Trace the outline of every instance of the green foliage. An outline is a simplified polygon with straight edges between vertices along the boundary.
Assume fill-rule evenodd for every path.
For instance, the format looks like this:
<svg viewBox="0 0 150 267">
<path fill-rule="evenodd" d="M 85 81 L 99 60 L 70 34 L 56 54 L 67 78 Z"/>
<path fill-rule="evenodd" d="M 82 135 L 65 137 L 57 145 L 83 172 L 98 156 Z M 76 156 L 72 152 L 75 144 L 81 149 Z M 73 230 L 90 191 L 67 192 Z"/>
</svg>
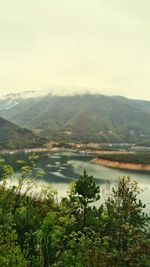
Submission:
<svg viewBox="0 0 150 267">
<path fill-rule="evenodd" d="M 75 195 L 80 199 L 78 200 L 82 203 L 86 208 L 88 204 L 96 201 L 99 200 L 100 196 L 99 195 L 100 190 L 98 185 L 97 187 L 93 179 L 93 176 L 88 176 L 85 170 L 84 169 L 84 173 L 82 177 L 81 175 L 79 179 L 75 184 Z"/>
<path fill-rule="evenodd" d="M 0 227 L 0 266 L 3 267 L 11 266 L 12 267 L 18 267 L 16 266 L 22 267 L 26 267 L 27 265 L 27 261 L 24 256 L 18 243 L 16 231 L 11 228 L 10 223 L 9 221 L 9 225 L 1 226 Z"/>
<path fill-rule="evenodd" d="M 2 180 L 11 176 L 13 173 L 14 172 L 12 167 L 6 164 L 5 165 L 5 161 L 1 159 L 0 162 L 0 180 Z"/>
<path fill-rule="evenodd" d="M 24 128 L 20 128 L 16 125 L 8 121 L 1 117 L 0 118 L 0 149 L 15 149 L 28 148 L 39 147 L 46 143 L 46 139 L 39 137 L 34 134 L 29 130 Z"/>
<path fill-rule="evenodd" d="M 100 154 L 99 153 L 98 158 L 107 160 L 119 162 L 123 163 L 127 163 L 144 164 L 150 164 L 150 153 L 148 152 L 146 153 L 119 153 L 113 154 L 115 153 L 104 154 Z"/>
<path fill-rule="evenodd" d="M 55 201 L 55 193 L 51 188 L 43 189 L 39 195 L 32 194 L 31 190 L 38 177 L 32 177 L 33 174 L 32 169 L 35 165 L 37 159 L 36 155 L 32 155 L 27 162 L 18 161 L 20 168 L 20 174 L 18 186 L 7 188 L 6 183 L 7 177 L 12 174 L 11 168 L 5 168 L 5 178 L 0 186 L 0 266 L 5 267 L 51 267 L 126 267 L 130 266 L 145 267 L 150 267 L 150 234 L 149 230 L 150 222 L 149 218 L 144 212 L 145 207 L 139 199 L 140 190 L 136 182 L 124 177 L 117 180 L 116 186 L 112 188 L 109 197 L 101 204 L 95 206 L 95 202 L 100 199 L 100 189 L 95 183 L 93 177 L 88 175 L 85 171 L 73 185 L 67 197 L 62 199 L 59 204 Z"/>
<path fill-rule="evenodd" d="M 131 182 L 130 178 L 124 178 L 118 179 L 117 187 L 112 189 L 112 194 L 105 203 L 106 207 L 106 215 L 107 217 L 105 227 L 105 233 L 108 239 L 108 250 L 115 249 L 118 253 L 122 259 L 121 259 L 125 266 L 138 266 L 138 262 L 142 261 L 140 253 L 145 254 L 144 247 L 145 242 L 144 238 L 147 226 L 149 225 L 150 219 L 143 211 L 145 207 L 142 203 L 138 198 L 140 191 L 136 182 Z M 143 262 L 141 266 L 147 266 L 143 256 Z"/>
</svg>

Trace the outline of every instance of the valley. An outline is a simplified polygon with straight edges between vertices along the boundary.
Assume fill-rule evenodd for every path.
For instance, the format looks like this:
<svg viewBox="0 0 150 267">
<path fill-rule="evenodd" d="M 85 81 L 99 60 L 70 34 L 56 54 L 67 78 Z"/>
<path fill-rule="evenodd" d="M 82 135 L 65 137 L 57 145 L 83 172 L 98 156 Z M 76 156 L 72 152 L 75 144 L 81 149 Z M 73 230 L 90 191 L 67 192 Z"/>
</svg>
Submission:
<svg viewBox="0 0 150 267">
<path fill-rule="evenodd" d="M 1 157 L 6 159 L 8 164 L 15 166 L 15 160 L 25 158 L 32 153 L 36 153 L 42 157 L 38 164 L 37 168 L 44 168 L 46 171 L 45 182 L 54 184 L 58 190 L 60 182 L 65 185 L 64 193 L 69 183 L 75 179 L 85 168 L 89 173 L 93 173 L 95 179 L 97 183 L 111 179 L 117 175 L 128 175 L 134 178 L 136 174 L 139 177 L 148 177 L 150 170 L 150 149 L 149 145 L 150 127 L 150 102 L 146 101 L 133 100 L 122 97 L 109 97 L 101 95 L 62 96 L 49 96 L 33 98 L 19 98 L 17 94 L 17 99 L 11 96 L 0 101 L 0 114 L 6 118 L 0 117 L 0 153 Z M 109 175 L 106 175 L 107 171 Z"/>
<path fill-rule="evenodd" d="M 51 266 L 50 262 L 45 265 L 42 259 L 46 259 L 45 250 L 41 259 L 41 252 L 43 248 L 42 239 L 46 245 L 48 235 L 50 246 L 45 245 L 50 256 L 55 247 L 55 254 L 54 266 L 61 266 L 60 259 L 60 247 L 64 248 L 62 254 L 65 260 L 68 249 L 73 240 L 75 249 L 78 249 L 77 240 L 79 240 L 81 249 L 81 255 L 87 255 L 86 243 L 83 244 L 83 237 L 91 241 L 88 254 L 91 258 L 91 247 L 94 253 L 105 253 L 104 260 L 107 266 L 112 266 L 112 259 L 108 265 L 108 254 L 111 249 L 106 247 L 104 240 L 111 240 L 115 224 L 116 232 L 113 242 L 117 244 L 113 256 L 117 254 L 118 260 L 123 262 L 126 255 L 130 255 L 130 259 L 125 261 L 125 266 L 129 266 L 132 257 L 135 266 L 135 260 L 140 253 L 136 250 L 134 258 L 132 253 L 135 249 L 135 243 L 138 239 L 136 248 L 141 250 L 144 264 L 138 266 L 150 266 L 145 264 L 149 256 L 149 231 L 145 232 L 149 222 L 150 206 L 149 202 L 150 188 L 150 101 L 133 100 L 122 97 L 111 97 L 99 95 L 54 96 L 50 95 L 45 97 L 27 98 L 9 97 L 0 102 L 0 176 L 1 204 L 3 211 L 1 217 L 3 230 L 1 236 L 3 253 L 6 249 L 5 244 L 10 244 L 10 238 L 16 233 L 11 248 L 17 250 L 19 248 L 24 258 L 29 264 L 24 263 L 21 267 L 33 266 Z M 129 232 L 128 245 L 134 239 L 132 247 L 127 253 L 120 257 L 120 236 L 116 243 L 116 237 L 121 228 L 121 234 L 126 230 L 125 239 Z M 138 219 L 140 236 L 134 235 L 137 230 L 135 223 Z M 93 264 L 88 257 L 87 266 L 100 266 L 98 260 L 98 265 Z M 7 258 L 11 250 L 8 245 L 4 262 Z M 11 264 L 14 253 L 6 266 L 17 266 Z M 76 266 L 76 259 L 73 264 L 66 265 L 66 260 L 64 266 Z M 113 267 L 120 267 L 123 263 L 116 265 L 116 259 Z M 6 223 L 10 232 L 5 233 Z M 72 255 L 69 248 L 68 259 Z M 95 237 L 98 242 L 94 248 Z M 143 249 L 145 243 L 148 250 Z M 94 239 L 91 238 L 94 229 Z M 22 259 L 17 265 L 21 266 Z M 100 244 L 104 244 L 102 250 Z M 40 237 L 42 232 L 45 236 Z M 142 233 L 143 224 L 145 228 Z M 103 234 L 101 230 L 103 226 Z"/>
<path fill-rule="evenodd" d="M 97 230 L 101 229 L 101 225 L 112 225 L 113 220 L 109 208 L 109 202 L 117 184 L 122 203 L 126 205 L 122 209 L 127 212 L 126 199 L 133 209 L 136 201 L 137 211 L 148 220 L 150 210 L 149 200 L 150 188 L 150 101 L 137 101 L 119 97 L 110 97 L 94 95 L 84 95 L 82 96 L 49 96 L 33 98 L 18 98 L 10 97 L 0 102 L 0 179 L 1 201 L 4 213 L 4 221 L 11 225 L 9 220 L 13 217 L 15 223 L 13 227 L 18 235 L 17 244 L 24 252 L 24 246 L 28 243 L 28 235 L 31 239 L 30 250 L 36 249 L 32 255 L 36 255 L 37 246 L 33 244 L 34 237 L 30 233 L 34 232 L 37 242 L 44 225 L 48 222 L 48 226 L 53 223 L 52 234 L 59 224 L 58 219 L 60 217 L 60 225 L 68 231 L 68 223 L 71 223 L 71 234 L 67 235 L 72 243 L 72 233 L 78 234 L 82 222 L 87 222 L 93 232 L 94 225 L 97 234 Z M 76 221 L 80 224 L 76 227 L 71 219 L 76 213 Z M 90 220 L 85 218 L 85 207 L 88 212 Z M 9 211 L 6 207 L 6 202 L 10 208 L 12 217 L 9 216 Z M 42 262 L 38 252 L 37 261 Z M 58 218 L 53 222 L 53 213 Z M 55 244 L 55 239 L 52 243 L 50 233 L 50 244 Z M 41 238 L 38 246 L 41 252 Z M 59 250 L 59 245 L 56 245 L 56 254 Z M 87 228 L 82 227 L 82 235 Z M 107 220 L 106 220 L 106 207 L 108 207 Z M 5 241 L 7 234 L 0 239 Z M 30 261 L 35 263 L 34 258 L 30 257 Z M 99 243 L 96 247 L 100 254 Z M 116 203 L 120 203 L 116 194 Z M 115 220 L 118 224 L 118 212 Z M 24 230 L 27 225 L 30 232 Z M 137 196 L 132 198 L 131 192 Z M 79 218 L 79 210 L 83 212 Z M 64 234 L 61 243 L 64 244 Z M 81 199 L 88 201 L 88 205 Z M 116 229 L 120 229 L 120 223 Z M 145 243 L 147 235 L 143 239 Z M 25 241 L 21 242 L 22 236 Z M 99 228 L 97 222 L 101 224 Z M 77 194 L 77 185 L 79 189 Z M 107 231 L 105 229 L 104 237 Z M 28 253 L 28 247 L 25 252 Z M 94 193 L 99 191 L 100 194 Z M 5 213 L 8 217 L 6 220 Z M 61 213 L 64 217 L 62 220 Z"/>
<path fill-rule="evenodd" d="M 32 98 L 13 98 L 7 97 L 6 99 L 0 100 L 0 115 L 5 118 L 22 127 L 26 127 L 32 131 L 37 135 L 46 138 L 50 141 L 62 142 L 101 143 L 135 143 L 139 145 L 150 145 L 150 101 L 134 100 L 119 96 L 113 97 L 101 95 L 97 95 L 83 94 L 85 95 L 61 96 L 50 95 Z"/>
<path fill-rule="evenodd" d="M 95 1 L 72 1 L 68 0 L 58 1 L 47 0 L 43 1 L 1 1 L 0 10 L 0 267 L 150 267 L 150 78 L 150 1 L 121 1 L 117 0 Z"/>
</svg>

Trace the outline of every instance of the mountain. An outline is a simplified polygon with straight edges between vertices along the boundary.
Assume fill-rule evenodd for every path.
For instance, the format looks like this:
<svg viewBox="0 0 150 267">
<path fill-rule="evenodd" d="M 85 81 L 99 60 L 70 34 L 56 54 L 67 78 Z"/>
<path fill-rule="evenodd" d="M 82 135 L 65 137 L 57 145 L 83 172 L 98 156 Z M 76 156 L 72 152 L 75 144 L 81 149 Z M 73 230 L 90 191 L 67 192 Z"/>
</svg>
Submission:
<svg viewBox="0 0 150 267">
<path fill-rule="evenodd" d="M 19 127 L 15 124 L 1 117 L 0 118 L 0 149 L 12 149 L 29 148 L 38 147 L 43 145 L 46 141 L 44 138 L 39 137 L 34 134 L 29 130 L 25 128 L 21 128 Z"/>
<path fill-rule="evenodd" d="M 1 111 L 2 109 L 6 110 L 16 106 L 17 105 L 21 103 L 26 99 L 26 100 L 30 98 L 31 98 L 31 96 L 35 93 L 37 92 L 35 91 L 24 91 L 20 93 L 10 93 L 4 96 L 0 100 L 0 107 Z"/>
<path fill-rule="evenodd" d="M 23 99 L 15 105 L 6 109 L 0 100 L 0 115 L 10 120 L 19 125 L 30 129 L 36 133 L 53 140 L 92 142 L 150 142 L 150 101 L 131 100 L 120 96 L 113 97 L 101 95 L 93 95 L 85 94 L 87 95 L 63 96 L 54 96 L 50 95 L 42 97 Z"/>
</svg>

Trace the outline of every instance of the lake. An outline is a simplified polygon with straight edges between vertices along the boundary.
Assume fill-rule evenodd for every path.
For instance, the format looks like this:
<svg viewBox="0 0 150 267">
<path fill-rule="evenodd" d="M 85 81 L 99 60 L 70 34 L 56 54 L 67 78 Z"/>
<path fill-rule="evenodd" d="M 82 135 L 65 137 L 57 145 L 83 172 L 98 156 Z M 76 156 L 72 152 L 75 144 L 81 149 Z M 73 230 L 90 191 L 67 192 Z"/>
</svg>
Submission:
<svg viewBox="0 0 150 267">
<path fill-rule="evenodd" d="M 40 182 L 40 184 L 50 184 L 57 189 L 59 196 L 65 196 L 68 189 L 68 185 L 73 181 L 79 178 L 79 176 L 83 174 L 84 168 L 88 174 L 93 176 L 97 184 L 101 186 L 102 191 L 108 183 L 114 184 L 116 179 L 123 176 L 130 176 L 132 179 L 137 181 L 142 189 L 145 189 L 141 194 L 141 198 L 144 203 L 148 204 L 147 209 L 149 205 L 150 193 L 150 173 L 145 173 L 116 169 L 114 169 L 91 163 L 91 158 L 92 160 L 94 156 L 82 154 L 70 152 L 65 152 L 55 152 L 48 154 L 47 152 L 43 152 L 37 153 L 40 157 L 36 164 L 35 169 L 41 168 L 45 170 L 46 174 Z M 16 153 L 7 155 L 3 156 L 3 157 L 7 163 L 14 167 L 17 173 L 17 167 L 16 162 L 18 159 L 27 160 L 28 154 L 22 153 Z"/>
</svg>

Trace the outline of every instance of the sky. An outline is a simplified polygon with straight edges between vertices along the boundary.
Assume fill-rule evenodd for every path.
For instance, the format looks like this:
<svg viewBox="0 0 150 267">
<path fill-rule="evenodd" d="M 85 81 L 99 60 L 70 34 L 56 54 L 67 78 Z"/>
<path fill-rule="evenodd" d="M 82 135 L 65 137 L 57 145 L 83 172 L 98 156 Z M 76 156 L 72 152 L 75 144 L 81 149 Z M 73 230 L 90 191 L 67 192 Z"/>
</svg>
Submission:
<svg viewBox="0 0 150 267">
<path fill-rule="evenodd" d="M 10 93 L 16 93 L 24 91 L 35 91 L 39 94 L 44 94 L 48 92 L 59 94 L 70 94 L 86 92 L 113 95 L 122 95 L 131 98 L 150 100 L 150 0 L 43 0 L 0 0 L 0 96 Z"/>
</svg>

